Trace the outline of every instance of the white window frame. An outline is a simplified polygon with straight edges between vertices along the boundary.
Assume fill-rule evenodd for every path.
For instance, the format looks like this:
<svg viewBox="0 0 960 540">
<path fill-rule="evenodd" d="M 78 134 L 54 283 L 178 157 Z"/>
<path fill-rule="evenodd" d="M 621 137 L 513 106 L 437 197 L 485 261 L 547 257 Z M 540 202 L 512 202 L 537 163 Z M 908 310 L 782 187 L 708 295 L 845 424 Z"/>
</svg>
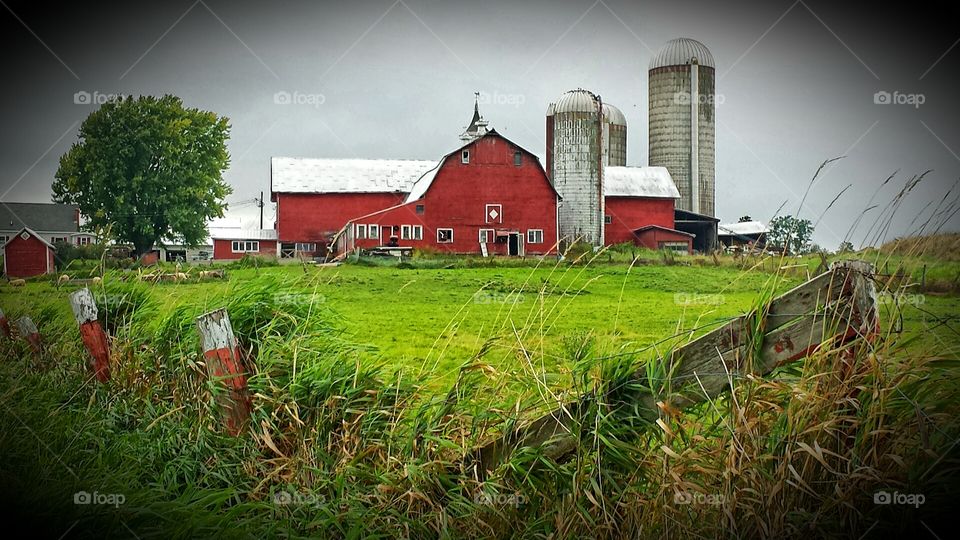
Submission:
<svg viewBox="0 0 960 540">
<path fill-rule="evenodd" d="M 503 213 L 502 204 L 496 203 L 489 203 L 485 205 L 485 223 L 492 223 L 503 224 Z M 494 221 L 491 221 L 490 212 L 492 208 L 496 208 L 498 216 Z"/>
<path fill-rule="evenodd" d="M 57 236 L 59 237 L 51 237 L 51 243 L 58 243 L 56 242 L 67 243 L 68 241 L 68 237 L 61 237 Z M 6 237 L 4 236 L 0 236 L 0 241 L 4 241 L 5 242 Z"/>
<path fill-rule="evenodd" d="M 86 236 L 78 236 L 76 240 L 76 245 L 79 246 L 84 246 L 88 245 L 92 243 L 90 237 Z"/>
<path fill-rule="evenodd" d="M 234 253 L 251 253 L 260 252 L 259 241 L 239 240 L 231 240 L 231 251 Z"/>
<path fill-rule="evenodd" d="M 366 227 L 368 227 L 368 238 L 373 239 L 380 239 L 379 229 L 379 225 L 375 224 L 370 224 Z"/>
<path fill-rule="evenodd" d="M 412 225 L 412 240 L 423 240 L 423 225 Z"/>
<path fill-rule="evenodd" d="M 401 229 L 400 240 L 412 240 L 412 225 L 401 225 Z"/>
<path fill-rule="evenodd" d="M 478 239 L 480 243 L 492 243 L 496 241 L 495 234 L 495 229 L 481 228 L 479 231 Z"/>
<path fill-rule="evenodd" d="M 461 163 L 464 164 L 469 164 L 470 162 L 470 149 L 466 149 L 461 152 Z"/>
<path fill-rule="evenodd" d="M 358 239 L 367 239 L 367 226 L 364 224 L 355 224 L 355 237 Z"/>
<path fill-rule="evenodd" d="M 294 243 L 294 251 L 297 253 L 312 253 L 317 251 L 316 247 L 316 243 L 311 243 L 306 242 L 302 243 Z"/>
<path fill-rule="evenodd" d="M 541 229 L 528 229 L 527 232 L 526 244 L 542 244 L 544 237 L 544 231 Z"/>
<path fill-rule="evenodd" d="M 437 244 L 448 244 L 454 242 L 454 228 L 439 228 L 435 231 L 437 231 Z M 449 240 L 441 240 L 440 236 L 442 231 L 449 231 Z"/>
</svg>

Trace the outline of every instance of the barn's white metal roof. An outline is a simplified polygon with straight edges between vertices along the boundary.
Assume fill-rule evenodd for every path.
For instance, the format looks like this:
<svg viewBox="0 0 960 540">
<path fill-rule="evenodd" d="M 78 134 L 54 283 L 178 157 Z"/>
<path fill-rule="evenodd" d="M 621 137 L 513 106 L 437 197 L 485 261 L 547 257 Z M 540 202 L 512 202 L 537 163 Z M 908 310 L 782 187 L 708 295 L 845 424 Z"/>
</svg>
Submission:
<svg viewBox="0 0 960 540">
<path fill-rule="evenodd" d="M 277 229 L 245 229 L 237 227 L 209 227 L 209 235 L 211 239 L 232 240 L 260 240 L 269 241 L 278 239 Z"/>
<path fill-rule="evenodd" d="M 705 45 L 693 39 L 680 37 L 667 42 L 659 49 L 650 61 L 649 70 L 661 67 L 692 64 L 695 58 L 698 65 L 715 68 L 715 63 L 713 55 Z"/>
<path fill-rule="evenodd" d="M 324 159 L 273 157 L 271 163 L 272 191 L 282 193 L 362 193 L 395 192 L 408 193 L 414 184 L 424 173 L 437 166 L 437 161 L 369 159 Z"/>
<path fill-rule="evenodd" d="M 424 173 L 415 183 L 411 188 L 405 202 L 406 203 L 422 198 L 432 183 L 436 175 L 447 158 L 445 157 L 431 169 Z"/>
<path fill-rule="evenodd" d="M 641 197 L 660 198 L 679 198 L 680 194 L 669 173 L 665 167 L 640 167 L 608 166 L 604 169 L 603 185 L 605 196 Z"/>
<path fill-rule="evenodd" d="M 769 233 L 769 229 L 764 223 L 757 221 L 751 221 L 747 222 L 723 224 L 718 225 L 718 234 L 722 236 L 731 235 L 729 236 L 765 234 Z"/>
</svg>

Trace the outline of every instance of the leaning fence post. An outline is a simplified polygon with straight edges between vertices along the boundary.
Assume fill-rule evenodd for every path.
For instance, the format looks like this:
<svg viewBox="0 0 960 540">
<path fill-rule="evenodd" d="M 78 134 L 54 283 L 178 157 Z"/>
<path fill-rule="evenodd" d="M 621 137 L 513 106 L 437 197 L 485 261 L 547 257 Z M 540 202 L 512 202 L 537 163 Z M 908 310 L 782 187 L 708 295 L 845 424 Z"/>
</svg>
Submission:
<svg viewBox="0 0 960 540">
<path fill-rule="evenodd" d="M 233 435 L 239 435 L 249 419 L 251 406 L 247 386 L 247 380 L 242 366 L 240 350 L 232 329 L 227 311 L 222 308 L 200 316 L 196 320 L 208 376 L 216 384 L 222 387 L 215 390 L 215 399 L 220 409 L 228 432 Z"/>
<path fill-rule="evenodd" d="M 3 337 L 7 339 L 11 339 L 12 335 L 10 327 L 9 322 L 1 307 L 0 309 L 0 332 L 2 332 Z"/>
<path fill-rule="evenodd" d="M 42 354 L 42 343 L 38 328 L 29 316 L 24 316 L 17 320 L 17 324 L 20 336 L 28 342 L 34 354 L 39 358 Z"/>
<path fill-rule="evenodd" d="M 93 295 L 87 287 L 74 292 L 70 296 L 71 307 L 80 328 L 82 340 L 92 359 L 90 366 L 99 382 L 107 382 L 110 377 L 110 366 L 109 347 L 107 337 L 98 319 L 98 312 Z"/>
</svg>

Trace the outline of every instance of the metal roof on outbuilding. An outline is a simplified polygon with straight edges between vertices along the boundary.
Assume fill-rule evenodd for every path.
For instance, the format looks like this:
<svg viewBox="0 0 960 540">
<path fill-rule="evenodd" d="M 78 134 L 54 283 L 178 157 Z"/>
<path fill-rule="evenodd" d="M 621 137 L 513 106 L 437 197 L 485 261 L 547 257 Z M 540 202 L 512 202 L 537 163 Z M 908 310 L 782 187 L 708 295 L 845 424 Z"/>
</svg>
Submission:
<svg viewBox="0 0 960 540">
<path fill-rule="evenodd" d="M 722 236 L 739 236 L 756 235 L 769 233 L 769 229 L 764 223 L 757 221 L 743 222 L 718 225 L 718 233 Z"/>
<path fill-rule="evenodd" d="M 665 167 L 640 167 L 606 166 L 604 170 L 603 186 L 604 196 L 667 198 L 679 198 L 680 194 L 669 173 Z"/>
<path fill-rule="evenodd" d="M 408 193 L 416 181 L 425 173 L 438 165 L 437 161 L 369 159 L 328 159 L 273 157 L 271 161 L 271 189 L 273 193 Z"/>
<path fill-rule="evenodd" d="M 274 241 L 278 239 L 278 231 L 274 229 L 248 229 L 228 227 L 212 227 L 208 229 L 210 238 L 214 240 L 255 240 Z"/>
</svg>

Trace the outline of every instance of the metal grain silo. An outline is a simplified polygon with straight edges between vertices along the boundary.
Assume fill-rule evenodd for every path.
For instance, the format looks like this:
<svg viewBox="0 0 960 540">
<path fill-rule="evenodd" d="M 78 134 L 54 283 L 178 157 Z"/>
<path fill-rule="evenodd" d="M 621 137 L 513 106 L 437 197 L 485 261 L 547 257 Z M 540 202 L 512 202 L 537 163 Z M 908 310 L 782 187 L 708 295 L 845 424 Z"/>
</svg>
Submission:
<svg viewBox="0 0 960 540">
<path fill-rule="evenodd" d="M 627 126 L 626 119 L 621 110 L 614 106 L 604 102 L 602 105 L 604 117 L 604 130 L 605 156 L 606 154 L 605 164 L 612 166 L 626 166 L 627 132 Z"/>
<path fill-rule="evenodd" d="M 562 199 L 558 215 L 560 235 L 566 245 L 576 240 L 599 246 L 603 244 L 603 211 L 602 180 L 606 149 L 604 141 L 605 125 L 601 98 L 588 90 L 578 89 L 564 93 L 555 103 L 550 104 L 547 113 L 547 161 L 549 178 Z"/>
<path fill-rule="evenodd" d="M 649 165 L 667 167 L 681 195 L 676 208 L 711 216 L 715 215 L 715 67 L 714 58 L 705 45 L 693 39 L 679 38 L 666 43 L 651 60 L 648 73 L 649 107 Z"/>
</svg>

